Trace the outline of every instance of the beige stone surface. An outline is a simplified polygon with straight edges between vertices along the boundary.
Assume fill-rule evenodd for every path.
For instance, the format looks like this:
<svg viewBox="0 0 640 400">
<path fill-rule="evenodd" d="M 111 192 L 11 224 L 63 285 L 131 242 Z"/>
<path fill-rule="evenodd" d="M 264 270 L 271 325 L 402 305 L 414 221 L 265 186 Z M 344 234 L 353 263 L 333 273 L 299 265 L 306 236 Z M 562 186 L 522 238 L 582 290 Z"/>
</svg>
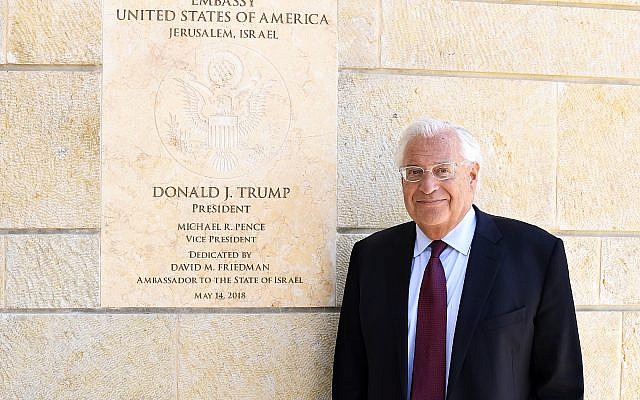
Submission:
<svg viewBox="0 0 640 400">
<path fill-rule="evenodd" d="M 7 9 L 6 4 L 6 0 L 0 0 L 0 64 L 4 64 L 6 61 L 6 35 L 7 17 L 6 13 Z"/>
<path fill-rule="evenodd" d="M 6 0 L 8 4 L 7 62 L 18 64 L 86 64 L 93 65 L 100 64 L 101 56 L 101 23 L 100 0 L 40 0 L 36 2 L 32 0 Z"/>
<path fill-rule="evenodd" d="M 331 375 L 338 314 L 302 313 L 284 314 L 236 315 L 230 314 L 206 315 L 180 315 L 178 398 L 182 400 L 194 399 L 329 399 L 331 391 Z"/>
<path fill-rule="evenodd" d="M 336 67 L 337 9 L 335 1 L 305 3 L 303 11 L 324 14 L 329 24 L 270 24 L 279 39 L 241 39 L 242 28 L 265 29 L 265 25 L 228 23 L 233 38 L 206 40 L 202 38 L 171 37 L 167 24 L 142 22 L 121 23 L 115 18 L 119 1 L 104 1 L 103 136 L 102 158 L 101 299 L 103 306 L 151 306 L 240 307 L 331 306 L 335 305 L 336 167 Z M 301 10 L 298 0 L 266 0 L 255 6 L 257 16 Z M 136 1 L 135 8 L 165 7 L 178 11 L 185 6 L 172 1 Z M 188 188 L 189 196 L 163 196 L 156 188 Z M 178 224 L 193 223 L 219 224 L 197 230 L 180 229 Z M 185 28 L 212 28 L 210 23 L 196 22 L 179 25 Z M 169 283 L 154 283 L 166 277 Z"/>
<path fill-rule="evenodd" d="M 5 255 L 6 251 L 6 240 L 4 235 L 0 235 L 0 307 L 5 307 L 5 273 L 6 259 Z"/>
<path fill-rule="evenodd" d="M 86 235 L 49 234 L 51 235 L 7 235 L 6 300 L 7 307 L 22 308 L 74 308 L 99 306 L 99 238 L 97 234 Z"/>
<path fill-rule="evenodd" d="M 625 312 L 623 316 L 623 344 L 622 350 L 623 354 L 622 367 L 621 392 L 621 400 L 637 400 L 640 393 L 640 312 Z"/>
<path fill-rule="evenodd" d="M 556 11 L 557 27 L 558 31 L 553 33 L 548 29 L 535 32 L 535 34 L 552 33 L 546 37 L 554 47 L 558 63 L 557 70 L 559 74 L 589 76 L 616 77 L 637 79 L 640 74 L 640 64 L 637 60 L 640 56 L 640 14 L 636 11 L 625 11 L 575 7 L 557 7 Z"/>
<path fill-rule="evenodd" d="M 605 399 L 616 400 L 620 398 L 620 366 L 622 361 L 621 348 L 622 312 L 578 312 L 577 314 L 583 362 L 585 386 L 585 400 L 598 400 Z"/>
<path fill-rule="evenodd" d="M 610 7 L 614 9 L 618 8 L 632 10 L 636 7 L 640 6 L 640 0 L 601 0 L 603 1 L 595 0 L 572 0 L 567 2 L 565 2 L 581 6 L 589 6 L 599 8 L 606 8 Z M 548 3 L 553 5 L 558 3 L 558 1 L 552 0 L 544 0 L 545 3 L 549 2 Z"/>
<path fill-rule="evenodd" d="M 483 210 L 524 220 L 549 228 L 555 224 L 556 152 L 539 150 L 556 148 L 556 90 L 552 82 L 464 78 L 378 75 L 351 73 L 342 73 L 339 80 L 338 199 L 338 227 L 380 228 L 408 220 L 401 196 L 400 177 L 393 163 L 393 153 L 402 129 L 409 123 L 420 116 L 429 115 L 461 124 L 474 134 L 480 143 L 485 160 L 480 169 L 480 188 L 476 202 Z"/>
<path fill-rule="evenodd" d="M 99 399 L 176 399 L 176 374 L 175 317 L 158 315 L 41 315 L 5 314 L 0 316 L 0 383 L 3 399 L 84 399 L 88 400 Z"/>
<path fill-rule="evenodd" d="M 560 7 L 537 5 L 500 4 L 481 2 L 464 2 L 433 0 L 382 0 L 383 20 L 381 46 L 382 66 L 390 68 L 413 68 L 433 70 L 473 71 L 509 73 L 566 75 L 637 78 L 640 71 L 640 65 L 637 61 L 640 51 L 640 15 L 635 12 L 577 7 Z"/>
<path fill-rule="evenodd" d="M 369 235 L 363 234 L 339 234 L 337 240 L 336 284 L 336 302 L 339 307 L 341 305 L 344 293 L 344 288 L 349 265 L 350 256 L 354 243 L 363 239 Z"/>
<path fill-rule="evenodd" d="M 379 29 L 379 3 L 368 0 L 340 0 L 338 3 L 338 58 L 340 67 L 377 67 L 379 64 L 379 49 L 378 45 Z"/>
<path fill-rule="evenodd" d="M 99 108 L 99 74 L 74 72 L 0 72 L 0 166 L 0 228 L 97 228 L 99 218 L 99 125 L 100 121 Z"/>
<path fill-rule="evenodd" d="M 567 258 L 574 301 L 575 305 L 595 305 L 599 304 L 600 269 L 600 257 L 601 239 L 596 237 L 585 237 L 563 236 L 562 239 L 564 243 Z"/>
<path fill-rule="evenodd" d="M 637 255 L 640 254 L 640 238 L 603 238 L 602 254 L 601 293 L 601 302 L 605 304 L 620 305 L 640 305 L 640 260 Z"/>
<path fill-rule="evenodd" d="M 640 204 L 637 200 L 640 189 L 640 170 L 634 167 L 640 163 L 640 153 L 634 150 L 640 148 L 640 136 L 637 131 L 640 124 L 640 87 L 622 85 L 572 84 L 559 84 L 558 211 L 558 221 L 560 229 L 577 230 L 640 231 Z"/>
</svg>

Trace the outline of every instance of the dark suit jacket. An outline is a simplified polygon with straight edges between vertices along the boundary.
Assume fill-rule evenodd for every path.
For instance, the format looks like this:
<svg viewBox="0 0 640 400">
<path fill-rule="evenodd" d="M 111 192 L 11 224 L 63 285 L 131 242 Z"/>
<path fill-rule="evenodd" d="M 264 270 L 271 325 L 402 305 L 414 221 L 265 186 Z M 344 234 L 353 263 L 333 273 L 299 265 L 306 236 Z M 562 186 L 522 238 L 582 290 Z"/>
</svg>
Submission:
<svg viewBox="0 0 640 400">
<path fill-rule="evenodd" d="M 581 352 L 564 248 L 561 240 L 534 226 L 522 222 L 486 214 L 476 208 L 477 224 L 471 248 L 454 338 L 446 400 L 478 400 L 583 399 L 583 382 Z M 407 308 L 410 274 L 415 238 L 415 223 L 410 222 L 378 232 L 355 244 L 351 256 L 342 306 L 336 343 L 333 376 L 333 400 L 378 399 L 382 400 L 407 399 L 407 347 L 408 323 Z"/>
</svg>

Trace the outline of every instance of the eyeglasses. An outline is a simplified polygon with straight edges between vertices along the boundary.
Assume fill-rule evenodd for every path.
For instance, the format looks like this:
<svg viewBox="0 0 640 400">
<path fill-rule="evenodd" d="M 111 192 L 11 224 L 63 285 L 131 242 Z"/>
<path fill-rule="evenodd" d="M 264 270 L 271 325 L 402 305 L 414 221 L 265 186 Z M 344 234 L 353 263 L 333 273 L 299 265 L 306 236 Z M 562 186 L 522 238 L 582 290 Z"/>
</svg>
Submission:
<svg viewBox="0 0 640 400">
<path fill-rule="evenodd" d="M 412 183 L 420 182 L 424 177 L 426 171 L 430 171 L 434 178 L 440 181 L 451 179 L 455 177 L 456 171 L 456 167 L 460 165 L 471 165 L 472 162 L 465 160 L 458 162 L 445 162 L 434 164 L 429 167 L 425 168 L 418 166 L 406 166 L 399 169 L 403 179 L 407 182 L 414 182 Z"/>
</svg>

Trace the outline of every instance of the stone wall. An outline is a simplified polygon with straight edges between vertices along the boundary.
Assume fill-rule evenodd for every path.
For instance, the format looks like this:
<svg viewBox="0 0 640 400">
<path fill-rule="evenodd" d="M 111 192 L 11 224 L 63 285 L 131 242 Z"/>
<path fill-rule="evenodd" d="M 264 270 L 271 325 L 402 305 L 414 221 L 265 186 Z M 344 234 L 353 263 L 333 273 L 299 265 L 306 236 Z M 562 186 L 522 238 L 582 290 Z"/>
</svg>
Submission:
<svg viewBox="0 0 640 400">
<path fill-rule="evenodd" d="M 485 210 L 535 223 L 565 239 L 584 355 L 587 400 L 637 400 L 640 396 L 640 194 L 640 2 L 636 0 L 548 1 L 339 0 L 338 195 L 337 301 L 340 305 L 349 252 L 354 242 L 372 232 L 407 219 L 391 157 L 400 128 L 421 114 L 459 122 L 480 138 L 485 157 L 478 205 Z M 101 16 L 99 0 L 0 0 L 0 381 L 1 399 L 329 399 L 334 336 L 339 308 L 284 309 L 109 309 L 101 307 L 99 295 Z"/>
</svg>

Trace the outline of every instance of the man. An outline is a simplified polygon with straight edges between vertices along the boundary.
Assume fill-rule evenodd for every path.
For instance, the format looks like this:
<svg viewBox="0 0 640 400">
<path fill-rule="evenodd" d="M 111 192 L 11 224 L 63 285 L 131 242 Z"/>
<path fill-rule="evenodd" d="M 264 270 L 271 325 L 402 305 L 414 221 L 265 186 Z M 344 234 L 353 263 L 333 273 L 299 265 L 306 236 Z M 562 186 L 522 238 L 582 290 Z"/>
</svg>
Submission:
<svg viewBox="0 0 640 400">
<path fill-rule="evenodd" d="M 481 158 L 478 143 L 464 128 L 434 119 L 423 119 L 413 123 L 403 132 L 396 156 L 400 169 L 405 207 L 413 221 L 378 232 L 355 244 L 351 256 L 343 300 L 335 351 L 333 379 L 333 399 L 428 400 L 475 400 L 583 399 L 582 361 L 566 258 L 561 240 L 532 225 L 483 213 L 472 204 L 478 181 Z"/>
</svg>

